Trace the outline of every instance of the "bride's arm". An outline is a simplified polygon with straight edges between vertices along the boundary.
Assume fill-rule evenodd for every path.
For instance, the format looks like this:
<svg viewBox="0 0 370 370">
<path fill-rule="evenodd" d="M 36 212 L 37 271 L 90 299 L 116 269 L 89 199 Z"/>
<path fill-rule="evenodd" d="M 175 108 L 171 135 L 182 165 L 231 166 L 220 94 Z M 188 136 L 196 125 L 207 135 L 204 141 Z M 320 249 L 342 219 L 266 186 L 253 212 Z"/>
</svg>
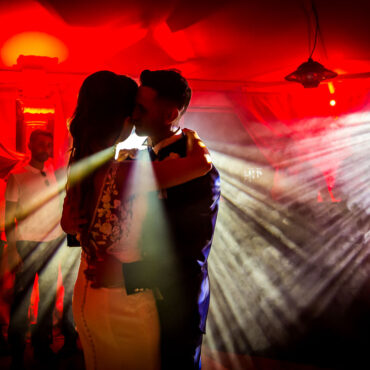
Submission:
<svg viewBox="0 0 370 370">
<path fill-rule="evenodd" d="M 67 234 L 76 235 L 82 232 L 83 227 L 87 222 L 86 216 L 81 214 L 81 210 L 79 208 L 79 194 L 78 190 L 75 187 L 67 189 L 65 198 L 64 199 L 62 215 L 61 219 L 60 224 L 62 228 Z"/>
<path fill-rule="evenodd" d="M 68 234 L 75 234 L 79 231 L 78 226 L 80 219 L 79 215 L 79 211 L 77 207 L 77 203 L 76 199 L 72 200 L 73 197 L 71 196 L 70 192 L 67 192 L 65 198 L 64 197 L 63 210 L 62 215 L 60 223 L 63 230 Z"/>
<path fill-rule="evenodd" d="M 121 169 L 127 174 L 124 175 L 129 193 L 143 193 L 168 188 L 182 184 L 207 174 L 212 169 L 212 164 L 208 150 L 195 131 L 184 129 L 183 130 L 187 137 L 187 156 L 181 158 L 176 154 L 167 158 L 162 161 L 153 161 L 142 159 L 135 161 L 123 161 Z M 132 173 L 129 169 L 134 165 L 135 169 Z M 147 152 L 144 152 L 139 155 L 147 156 Z"/>
<path fill-rule="evenodd" d="M 211 170 L 212 166 L 210 155 L 206 147 L 199 137 L 196 132 L 188 129 L 183 130 L 187 137 L 187 156 L 182 158 L 172 158 L 170 157 L 162 161 L 156 161 L 152 162 L 154 172 L 157 183 L 157 187 L 162 189 L 179 185 L 207 174 Z"/>
</svg>

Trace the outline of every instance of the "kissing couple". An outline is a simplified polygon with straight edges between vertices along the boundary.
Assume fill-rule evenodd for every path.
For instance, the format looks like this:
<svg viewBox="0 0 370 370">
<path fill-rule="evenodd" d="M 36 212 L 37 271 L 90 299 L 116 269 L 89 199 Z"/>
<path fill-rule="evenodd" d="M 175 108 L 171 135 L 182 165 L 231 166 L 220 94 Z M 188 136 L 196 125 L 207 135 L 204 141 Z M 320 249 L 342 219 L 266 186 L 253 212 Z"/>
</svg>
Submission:
<svg viewBox="0 0 370 370">
<path fill-rule="evenodd" d="M 69 174 L 61 224 L 65 232 L 76 236 L 82 247 L 81 261 L 73 298 L 73 313 L 83 350 L 87 370 L 118 370 L 201 369 L 201 346 L 206 324 L 210 295 L 207 261 L 211 246 L 216 220 L 220 195 L 220 180 L 218 172 L 211 162 L 208 150 L 194 131 L 180 128 L 180 120 L 186 111 L 191 98 L 191 90 L 186 79 L 176 70 L 144 70 L 140 76 L 140 86 L 131 78 L 108 71 L 99 71 L 87 77 L 80 88 L 77 105 L 69 128 L 73 143 L 69 164 Z M 115 157 L 115 145 L 129 138 L 134 126 L 137 135 L 147 137 L 147 149 L 136 152 L 126 151 Z"/>
</svg>

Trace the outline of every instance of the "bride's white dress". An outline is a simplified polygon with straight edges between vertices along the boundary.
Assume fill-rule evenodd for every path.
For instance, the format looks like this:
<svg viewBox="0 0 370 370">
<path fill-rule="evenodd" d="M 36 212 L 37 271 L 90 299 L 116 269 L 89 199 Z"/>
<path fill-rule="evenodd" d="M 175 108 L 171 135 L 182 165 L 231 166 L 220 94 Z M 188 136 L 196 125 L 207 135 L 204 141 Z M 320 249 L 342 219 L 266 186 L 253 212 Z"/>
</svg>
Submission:
<svg viewBox="0 0 370 370">
<path fill-rule="evenodd" d="M 127 296 L 125 288 L 91 288 L 91 282 L 86 280 L 84 272 L 87 267 L 87 260 L 86 255 L 83 251 L 79 272 L 74 291 L 73 306 L 74 317 L 82 345 L 87 370 L 158 370 L 160 366 L 159 343 L 159 324 L 156 306 L 152 291 L 148 290 Z M 140 259 L 140 253 L 137 247 L 142 222 L 145 212 L 146 203 L 144 197 L 132 197 L 128 199 L 122 197 L 116 183 L 116 173 L 118 164 L 113 163 L 108 170 L 90 229 L 90 233 L 97 249 L 104 248 L 123 262 L 132 262 Z"/>
</svg>

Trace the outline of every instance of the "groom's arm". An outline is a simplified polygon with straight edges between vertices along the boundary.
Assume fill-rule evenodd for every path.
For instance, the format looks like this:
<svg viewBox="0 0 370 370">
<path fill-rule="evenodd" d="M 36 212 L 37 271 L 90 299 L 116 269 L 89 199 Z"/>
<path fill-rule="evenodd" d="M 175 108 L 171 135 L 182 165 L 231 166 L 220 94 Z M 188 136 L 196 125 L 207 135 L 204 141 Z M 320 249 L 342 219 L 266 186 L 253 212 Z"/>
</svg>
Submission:
<svg viewBox="0 0 370 370">
<path fill-rule="evenodd" d="M 150 273 L 151 267 L 146 260 L 139 261 L 128 263 L 123 263 L 122 268 L 126 290 L 128 295 L 140 292 L 146 289 L 152 289 L 155 287 L 154 280 L 149 277 Z"/>
</svg>

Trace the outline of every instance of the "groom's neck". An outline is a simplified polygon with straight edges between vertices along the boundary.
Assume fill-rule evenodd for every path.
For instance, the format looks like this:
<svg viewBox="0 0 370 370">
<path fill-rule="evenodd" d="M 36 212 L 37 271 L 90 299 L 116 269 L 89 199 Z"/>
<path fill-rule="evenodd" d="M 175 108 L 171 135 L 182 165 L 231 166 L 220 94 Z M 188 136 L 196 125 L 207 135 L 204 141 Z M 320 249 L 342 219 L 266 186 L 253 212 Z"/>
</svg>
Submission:
<svg viewBox="0 0 370 370">
<path fill-rule="evenodd" d="M 174 135 L 178 129 L 178 127 L 171 127 L 171 129 L 167 130 L 164 132 L 159 133 L 156 135 L 154 135 L 150 136 L 151 141 L 152 145 L 153 146 L 157 145 L 160 142 Z"/>
</svg>

